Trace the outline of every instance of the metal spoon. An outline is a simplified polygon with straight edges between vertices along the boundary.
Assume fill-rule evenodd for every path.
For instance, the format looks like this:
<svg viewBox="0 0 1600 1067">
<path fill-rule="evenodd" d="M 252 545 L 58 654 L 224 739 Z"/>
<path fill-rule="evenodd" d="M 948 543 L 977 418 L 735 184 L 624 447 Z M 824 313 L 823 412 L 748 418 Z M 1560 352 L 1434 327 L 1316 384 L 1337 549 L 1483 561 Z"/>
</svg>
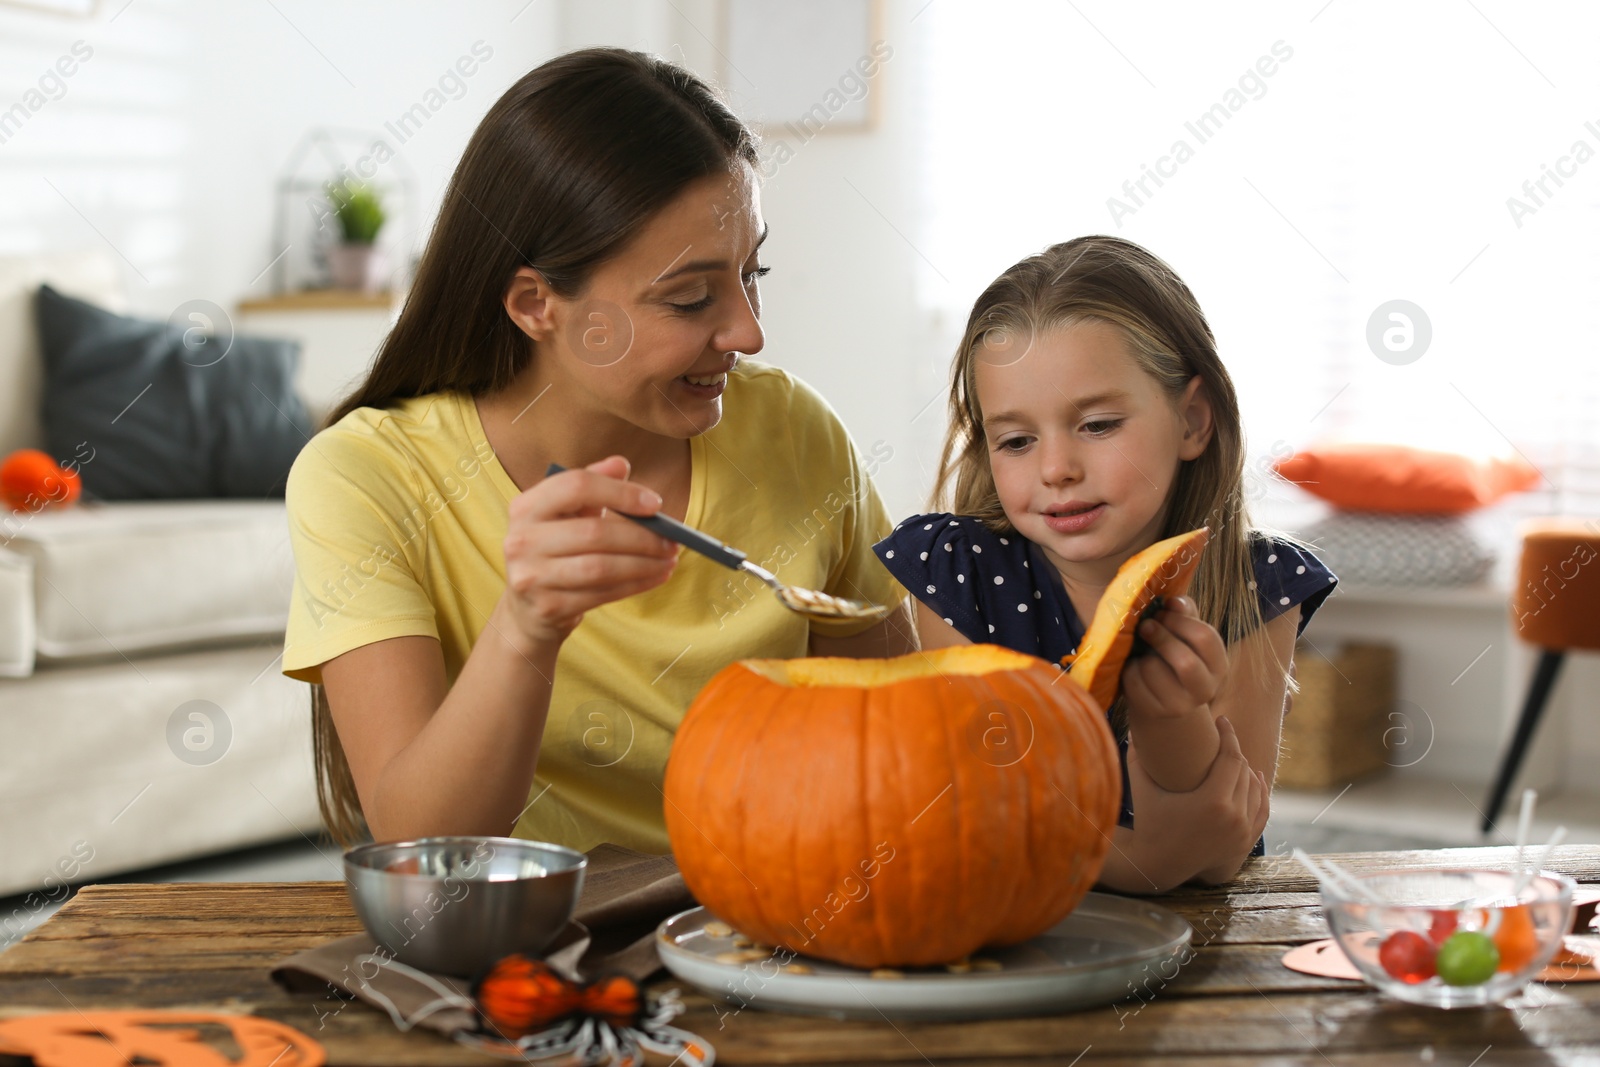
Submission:
<svg viewBox="0 0 1600 1067">
<path fill-rule="evenodd" d="M 770 587 L 784 606 L 798 614 L 817 619 L 883 619 L 893 609 L 856 600 L 836 597 L 817 590 L 787 586 L 765 569 L 749 561 L 744 552 L 727 546 L 706 534 L 660 513 L 652 516 L 638 516 L 617 512 L 627 518 L 678 544 L 685 546 L 730 569 L 749 573 Z M 567 470 L 562 466 L 553 462 L 547 469 L 547 476 Z"/>
</svg>

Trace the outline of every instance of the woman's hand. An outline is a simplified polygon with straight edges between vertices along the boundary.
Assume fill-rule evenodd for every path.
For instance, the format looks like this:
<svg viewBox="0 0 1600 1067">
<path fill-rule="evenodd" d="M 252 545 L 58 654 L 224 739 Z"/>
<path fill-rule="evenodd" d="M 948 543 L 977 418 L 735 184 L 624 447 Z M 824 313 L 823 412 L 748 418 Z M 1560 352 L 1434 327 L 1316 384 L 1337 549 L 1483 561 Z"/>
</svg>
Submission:
<svg viewBox="0 0 1600 1067">
<path fill-rule="evenodd" d="M 613 456 L 580 470 L 569 470 L 546 478 L 515 498 L 510 504 L 508 533 L 504 541 L 508 587 L 501 603 L 508 609 L 520 634 L 531 644 L 559 644 L 578 624 L 587 610 L 655 587 L 667 581 L 675 568 L 680 546 L 607 510 L 642 516 L 654 514 L 663 504 L 659 494 L 627 479 L 631 468 L 625 457 Z"/>
<path fill-rule="evenodd" d="M 1217 720 L 1221 748 L 1203 782 L 1193 791 L 1178 793 L 1163 790 L 1149 777 L 1133 744 L 1129 747 L 1127 763 L 1135 822 L 1130 862 L 1153 887 L 1146 889 L 1135 884 L 1125 888 L 1138 892 L 1162 892 L 1193 878 L 1213 884 L 1231 880 L 1248 856 L 1264 830 L 1270 810 L 1270 791 L 1265 775 L 1253 769 L 1245 759 L 1232 724 L 1224 717 Z"/>
<path fill-rule="evenodd" d="M 1193 601 L 1187 597 L 1173 597 L 1158 615 L 1139 624 L 1138 632 L 1150 645 L 1152 651 L 1127 663 L 1121 680 L 1130 716 L 1147 720 L 1179 718 L 1210 706 L 1222 689 L 1229 673 L 1229 659 L 1226 646 L 1218 630 L 1199 617 Z"/>
</svg>

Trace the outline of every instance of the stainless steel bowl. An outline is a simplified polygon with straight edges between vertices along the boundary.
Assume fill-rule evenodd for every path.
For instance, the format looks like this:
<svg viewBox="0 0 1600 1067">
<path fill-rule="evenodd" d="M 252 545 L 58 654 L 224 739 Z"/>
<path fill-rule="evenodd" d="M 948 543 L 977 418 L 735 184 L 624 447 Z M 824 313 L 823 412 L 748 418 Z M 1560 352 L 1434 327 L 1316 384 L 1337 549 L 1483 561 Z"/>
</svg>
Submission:
<svg viewBox="0 0 1600 1067">
<path fill-rule="evenodd" d="M 556 844 L 502 837 L 451 836 L 366 845 L 349 850 L 343 855 L 347 886 L 354 907 L 368 933 L 400 962 L 429 971 L 458 976 L 473 976 L 510 953 L 540 954 L 573 915 L 582 886 L 587 859 L 582 853 Z"/>
</svg>

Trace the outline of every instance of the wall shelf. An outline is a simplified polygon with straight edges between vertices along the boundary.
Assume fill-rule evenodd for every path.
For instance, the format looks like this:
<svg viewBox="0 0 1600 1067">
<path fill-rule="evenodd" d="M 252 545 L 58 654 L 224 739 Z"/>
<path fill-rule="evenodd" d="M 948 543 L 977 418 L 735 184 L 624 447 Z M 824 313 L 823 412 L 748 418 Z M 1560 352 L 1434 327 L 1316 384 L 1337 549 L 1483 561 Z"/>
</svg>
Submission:
<svg viewBox="0 0 1600 1067">
<path fill-rule="evenodd" d="M 326 310 L 388 310 L 394 303 L 395 295 L 390 289 L 373 293 L 328 288 L 304 290 L 267 297 L 241 300 L 237 308 L 244 313 L 292 312 Z"/>
</svg>

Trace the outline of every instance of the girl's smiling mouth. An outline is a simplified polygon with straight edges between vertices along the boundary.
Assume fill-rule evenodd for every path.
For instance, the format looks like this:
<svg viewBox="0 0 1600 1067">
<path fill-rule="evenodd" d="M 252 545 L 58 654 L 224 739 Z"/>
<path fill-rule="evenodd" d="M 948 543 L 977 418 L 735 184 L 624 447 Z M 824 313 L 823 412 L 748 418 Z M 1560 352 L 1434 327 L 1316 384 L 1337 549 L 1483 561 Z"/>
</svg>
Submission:
<svg viewBox="0 0 1600 1067">
<path fill-rule="evenodd" d="M 1044 521 L 1049 528 L 1058 533 L 1075 533 L 1084 531 L 1094 524 L 1107 508 L 1105 503 L 1091 504 L 1076 501 L 1072 501 L 1065 504 L 1049 506 L 1043 514 Z"/>
</svg>

